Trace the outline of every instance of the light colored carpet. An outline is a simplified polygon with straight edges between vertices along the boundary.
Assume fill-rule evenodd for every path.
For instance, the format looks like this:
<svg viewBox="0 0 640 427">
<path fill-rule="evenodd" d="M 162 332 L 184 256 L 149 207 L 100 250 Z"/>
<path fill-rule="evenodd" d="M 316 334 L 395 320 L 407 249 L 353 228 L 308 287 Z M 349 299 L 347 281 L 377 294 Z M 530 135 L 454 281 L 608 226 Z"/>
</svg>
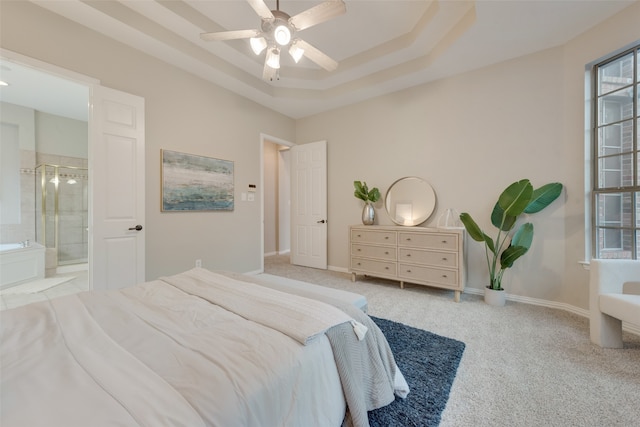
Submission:
<svg viewBox="0 0 640 427">
<path fill-rule="evenodd" d="M 359 293 L 367 297 L 370 315 L 389 319 L 462 341 L 467 345 L 440 425 L 444 427 L 477 426 L 558 426 L 603 427 L 640 425 L 640 336 L 624 334 L 625 349 L 601 349 L 589 341 L 588 319 L 566 311 L 507 301 L 506 307 L 492 307 L 485 304 L 480 296 L 463 294 L 460 304 L 453 301 L 453 292 L 408 284 L 401 290 L 396 282 L 359 276 L 354 284 L 348 274 L 289 265 L 289 256 L 273 256 L 265 258 L 265 273 L 277 275 Z"/>
<path fill-rule="evenodd" d="M 60 277 L 46 278 L 11 287 L 0 291 L 0 295 L 4 296 L 8 295 L 29 294 L 38 293 L 59 285 L 74 279 L 74 276 L 66 276 L 64 277 Z"/>
</svg>

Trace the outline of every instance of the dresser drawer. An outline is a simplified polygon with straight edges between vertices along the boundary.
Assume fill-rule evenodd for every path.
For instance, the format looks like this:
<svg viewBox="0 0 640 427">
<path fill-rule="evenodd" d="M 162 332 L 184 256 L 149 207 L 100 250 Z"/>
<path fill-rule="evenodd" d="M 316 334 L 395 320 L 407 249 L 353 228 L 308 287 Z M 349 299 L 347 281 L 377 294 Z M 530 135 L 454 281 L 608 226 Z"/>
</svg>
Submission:
<svg viewBox="0 0 640 427">
<path fill-rule="evenodd" d="M 433 283 L 447 286 L 453 288 L 458 288 L 458 276 L 457 271 L 442 269 L 417 266 L 401 263 L 398 268 L 398 275 L 399 277 L 408 281 L 414 280 Z"/>
<path fill-rule="evenodd" d="M 376 258 L 384 260 L 396 261 L 396 247 L 392 246 L 378 246 L 359 244 L 355 243 L 351 245 L 351 255 L 354 256 L 361 257 Z"/>
<path fill-rule="evenodd" d="M 402 262 L 421 264 L 440 267 L 458 268 L 458 258 L 457 253 L 440 251 L 429 251 L 417 249 L 405 248 L 399 248 L 399 255 L 398 260 Z"/>
<path fill-rule="evenodd" d="M 396 239 L 396 231 L 378 231 L 368 230 L 356 229 L 351 231 L 351 242 L 363 243 L 386 244 L 395 245 L 397 244 Z"/>
<path fill-rule="evenodd" d="M 421 248 L 431 248 L 435 249 L 457 251 L 458 249 L 458 236 L 453 234 L 439 233 L 427 234 L 420 233 L 398 232 L 398 246 Z"/>
<path fill-rule="evenodd" d="M 356 271 L 361 271 L 365 274 L 388 276 L 396 276 L 397 266 L 395 262 L 373 260 L 355 257 L 351 257 L 351 270 Z"/>
</svg>

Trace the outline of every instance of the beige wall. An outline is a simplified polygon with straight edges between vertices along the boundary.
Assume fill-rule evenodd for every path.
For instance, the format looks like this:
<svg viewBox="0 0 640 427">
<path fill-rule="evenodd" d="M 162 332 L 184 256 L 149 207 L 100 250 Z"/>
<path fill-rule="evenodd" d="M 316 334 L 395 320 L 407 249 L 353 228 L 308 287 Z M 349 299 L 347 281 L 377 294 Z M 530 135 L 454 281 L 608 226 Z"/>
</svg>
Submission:
<svg viewBox="0 0 640 427">
<path fill-rule="evenodd" d="M 438 199 L 437 208 L 433 215 L 423 226 L 435 226 L 438 216 L 448 208 L 470 212 L 482 226 L 491 229 L 489 215 L 498 195 L 508 184 L 522 178 L 530 178 L 536 187 L 551 181 L 559 181 L 565 185 L 565 193 L 550 208 L 530 218 L 536 229 L 533 247 L 505 276 L 506 292 L 525 298 L 542 299 L 585 309 L 588 305 L 587 273 L 579 263 L 584 259 L 584 154 L 584 100 L 585 64 L 640 38 L 640 5 L 636 5 L 565 45 L 344 108 L 300 120 L 297 124 L 297 141 L 306 142 L 322 139 L 328 140 L 329 194 L 329 264 L 338 269 L 348 268 L 348 225 L 360 222 L 361 202 L 353 197 L 353 180 L 363 180 L 385 193 L 389 185 L 402 176 L 419 176 L 433 184 Z M 485 285 L 488 277 L 482 244 L 471 241 L 468 245 L 468 286 L 481 290 Z M 377 205 L 378 223 L 391 224 L 380 201 Z"/>
<path fill-rule="evenodd" d="M 146 112 L 146 274 L 148 279 L 193 267 L 196 259 L 202 259 L 204 267 L 246 272 L 260 269 L 260 199 L 252 203 L 240 201 L 240 193 L 247 190 L 249 184 L 260 184 L 259 144 L 261 132 L 292 141 L 296 127 L 293 120 L 124 45 L 27 2 L 3 2 L 0 26 L 0 43 L 3 48 L 101 80 L 102 85 L 144 97 Z M 234 212 L 160 213 L 160 149 L 167 149 L 235 161 L 235 208 Z"/>
<path fill-rule="evenodd" d="M 77 120 L 37 111 L 35 112 L 36 134 L 36 150 L 40 153 L 54 154 L 64 156 L 88 159 L 88 122 Z"/>
</svg>

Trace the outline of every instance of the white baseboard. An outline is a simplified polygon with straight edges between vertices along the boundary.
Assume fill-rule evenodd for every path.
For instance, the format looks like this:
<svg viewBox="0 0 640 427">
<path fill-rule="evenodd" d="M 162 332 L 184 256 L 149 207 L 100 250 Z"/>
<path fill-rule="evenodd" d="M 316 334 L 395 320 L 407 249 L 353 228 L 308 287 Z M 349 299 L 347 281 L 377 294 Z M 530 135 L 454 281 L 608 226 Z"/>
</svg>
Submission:
<svg viewBox="0 0 640 427">
<path fill-rule="evenodd" d="M 558 309 L 573 313 L 582 317 L 589 318 L 589 310 L 588 310 L 573 306 L 569 304 L 546 300 L 515 295 L 511 295 L 507 293 L 506 295 L 506 299 L 511 301 L 540 306 Z M 623 330 L 640 336 L 640 327 L 623 322 Z M 464 293 L 479 295 L 484 295 L 484 289 L 469 288 L 465 288 Z M 349 273 L 348 268 L 329 266 L 328 269 L 334 271 L 345 273 Z"/>
<path fill-rule="evenodd" d="M 345 273 L 349 273 L 348 269 L 347 268 L 331 266 L 328 266 L 328 270 L 333 271 Z"/>
</svg>

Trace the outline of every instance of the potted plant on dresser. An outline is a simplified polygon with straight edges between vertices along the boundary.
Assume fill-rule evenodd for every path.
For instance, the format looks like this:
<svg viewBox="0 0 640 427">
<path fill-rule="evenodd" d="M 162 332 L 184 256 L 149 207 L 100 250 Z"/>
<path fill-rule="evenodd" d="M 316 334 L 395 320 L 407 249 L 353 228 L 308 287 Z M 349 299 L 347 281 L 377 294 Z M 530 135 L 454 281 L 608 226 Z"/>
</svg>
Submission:
<svg viewBox="0 0 640 427">
<path fill-rule="evenodd" d="M 362 221 L 364 225 L 370 225 L 374 224 L 375 218 L 375 212 L 373 204 L 379 200 L 381 195 L 379 189 L 375 187 L 369 190 L 366 182 L 354 181 L 354 188 L 355 186 L 354 196 L 359 199 L 364 201 L 365 203 L 362 214 Z"/>
<path fill-rule="evenodd" d="M 554 182 L 535 189 L 527 178 L 513 183 L 506 188 L 499 197 L 493 209 L 491 216 L 491 222 L 497 229 L 496 237 L 492 238 L 483 231 L 467 212 L 460 214 L 460 219 L 471 238 L 485 244 L 485 254 L 489 272 L 489 284 L 485 289 L 485 302 L 494 305 L 504 305 L 505 298 L 502 280 L 504 272 L 513 265 L 515 261 L 524 255 L 528 250 L 532 242 L 534 230 L 533 224 L 528 222 L 520 225 L 513 234 L 511 233 L 517 221 L 522 214 L 534 214 L 549 206 L 562 192 L 562 184 Z"/>
</svg>

